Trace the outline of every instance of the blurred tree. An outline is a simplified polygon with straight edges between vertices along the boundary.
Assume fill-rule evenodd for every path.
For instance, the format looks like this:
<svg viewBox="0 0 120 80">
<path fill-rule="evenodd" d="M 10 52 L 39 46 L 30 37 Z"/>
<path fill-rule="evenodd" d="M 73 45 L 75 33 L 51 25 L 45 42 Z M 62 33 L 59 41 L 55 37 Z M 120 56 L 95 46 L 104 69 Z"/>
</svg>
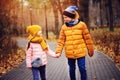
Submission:
<svg viewBox="0 0 120 80">
<path fill-rule="evenodd" d="M 51 6 L 53 6 L 53 10 L 55 21 L 55 30 L 56 38 L 58 38 L 59 31 L 58 30 L 59 21 L 58 12 L 58 7 L 57 2 L 61 2 L 58 0 L 50 0 L 52 5 L 53 4 L 55 4 Z M 60 5 L 59 4 L 59 6 L 60 6 Z"/>
<path fill-rule="evenodd" d="M 110 27 L 110 31 L 114 31 L 113 22 L 113 11 L 112 4 L 112 0 L 108 0 L 109 12 L 109 21 Z"/>
<path fill-rule="evenodd" d="M 113 1 L 115 0 L 92 0 L 93 2 L 93 4 L 99 4 L 99 9 L 95 10 L 98 11 L 100 8 L 100 19 L 99 17 L 100 22 L 100 26 L 103 27 L 108 27 L 109 25 L 109 30 L 112 31 L 114 31 L 114 26 L 115 28 L 118 24 L 119 25 L 120 20 L 119 15 L 120 17 L 120 14 L 118 6 L 120 6 L 120 1 L 118 0 Z M 96 6 L 95 5 L 93 9 L 98 7 Z M 95 13 L 94 11 L 93 13 Z M 96 17 L 96 14 L 95 15 Z"/>
<path fill-rule="evenodd" d="M 82 21 L 86 21 L 85 22 L 88 26 L 89 29 L 89 22 L 88 24 L 89 20 L 89 8 L 88 10 L 89 4 L 89 0 L 78 0 L 79 4 L 77 4 L 77 5 L 79 9 L 79 11 L 78 11 L 80 15 L 80 18 L 84 20 Z"/>
<path fill-rule="evenodd" d="M 3 55 L 2 59 L 8 56 L 8 54 L 12 53 L 13 49 L 13 46 L 15 51 L 17 47 L 16 44 L 15 40 L 13 40 L 11 36 L 12 32 L 12 30 L 10 29 L 14 22 L 13 20 L 14 16 L 10 15 L 12 14 L 12 11 L 16 5 L 12 3 L 17 0 L 1 0 L 0 7 L 0 13 L 1 11 L 0 16 L 0 20 L 1 18 L 0 23 L 0 49 L 1 55 Z M 7 1 L 8 4 L 6 4 Z"/>
</svg>

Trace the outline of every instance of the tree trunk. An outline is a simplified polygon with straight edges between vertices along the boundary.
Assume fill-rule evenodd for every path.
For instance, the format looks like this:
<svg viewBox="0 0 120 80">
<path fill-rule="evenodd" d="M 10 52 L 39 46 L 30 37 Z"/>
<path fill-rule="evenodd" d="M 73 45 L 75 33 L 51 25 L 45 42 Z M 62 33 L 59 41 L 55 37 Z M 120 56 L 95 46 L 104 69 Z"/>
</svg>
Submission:
<svg viewBox="0 0 120 80">
<path fill-rule="evenodd" d="M 113 15 L 112 4 L 112 0 L 110 0 L 108 1 L 109 5 L 108 3 L 109 9 L 109 25 L 110 23 L 109 27 L 110 26 L 109 30 L 112 31 L 114 31 L 113 22 Z"/>
<path fill-rule="evenodd" d="M 58 2 L 57 6 L 58 4 L 58 9 L 60 12 L 61 16 L 62 24 L 64 23 L 62 13 L 63 13 L 62 8 L 62 2 L 61 4 L 60 0 L 56 0 L 58 1 L 57 4 Z"/>
<path fill-rule="evenodd" d="M 102 19 L 102 3 L 101 2 L 103 1 L 100 0 L 100 26 L 102 27 L 103 22 Z"/>
<path fill-rule="evenodd" d="M 88 21 L 89 23 L 89 9 L 88 11 L 89 4 L 89 0 L 85 1 L 80 2 L 80 5 L 82 5 L 83 9 L 82 8 L 80 9 L 84 11 L 82 11 L 83 16 L 79 17 L 84 19 L 82 20 L 87 24 L 88 28 L 89 29 L 90 29 L 89 25 Z M 81 14 L 81 13 L 80 12 L 80 14 Z"/>
<path fill-rule="evenodd" d="M 59 22 L 58 11 L 57 7 L 58 9 L 57 5 L 56 0 L 50 0 L 52 5 L 53 4 L 55 4 L 51 6 L 53 6 L 53 10 L 55 21 L 55 30 L 56 38 L 58 38 L 58 34 L 59 34 L 58 30 Z"/>
</svg>

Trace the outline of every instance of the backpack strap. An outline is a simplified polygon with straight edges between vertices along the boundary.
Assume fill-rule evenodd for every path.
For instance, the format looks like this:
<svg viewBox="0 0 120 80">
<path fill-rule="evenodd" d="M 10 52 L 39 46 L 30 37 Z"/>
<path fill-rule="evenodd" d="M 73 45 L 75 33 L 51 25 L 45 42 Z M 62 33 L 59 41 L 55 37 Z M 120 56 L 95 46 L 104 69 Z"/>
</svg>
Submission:
<svg viewBox="0 0 120 80">
<path fill-rule="evenodd" d="M 35 36 L 28 41 L 27 49 L 29 49 L 31 40 L 35 38 Z"/>
</svg>

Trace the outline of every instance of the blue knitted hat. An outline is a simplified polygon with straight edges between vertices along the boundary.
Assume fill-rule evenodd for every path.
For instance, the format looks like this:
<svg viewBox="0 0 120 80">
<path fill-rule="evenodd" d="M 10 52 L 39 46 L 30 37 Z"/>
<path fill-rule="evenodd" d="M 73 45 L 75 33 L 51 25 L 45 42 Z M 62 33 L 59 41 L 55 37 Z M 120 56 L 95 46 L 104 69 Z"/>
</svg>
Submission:
<svg viewBox="0 0 120 80">
<path fill-rule="evenodd" d="M 75 6 L 70 6 L 64 10 L 63 15 L 67 16 L 71 18 L 75 18 L 75 11 L 77 11 L 79 9 Z"/>
</svg>

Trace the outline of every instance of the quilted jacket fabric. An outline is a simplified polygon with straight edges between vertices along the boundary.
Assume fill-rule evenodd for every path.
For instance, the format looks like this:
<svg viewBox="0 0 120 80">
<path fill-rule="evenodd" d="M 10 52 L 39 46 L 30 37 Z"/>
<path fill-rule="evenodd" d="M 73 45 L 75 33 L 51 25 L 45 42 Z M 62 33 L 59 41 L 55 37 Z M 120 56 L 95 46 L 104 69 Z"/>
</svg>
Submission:
<svg viewBox="0 0 120 80">
<path fill-rule="evenodd" d="M 61 53 L 63 49 L 64 45 L 65 47 L 65 53 L 67 58 L 72 58 L 74 59 L 86 56 L 87 48 L 88 50 L 88 52 L 91 53 L 94 51 L 94 47 L 93 42 L 91 38 L 90 34 L 85 23 L 81 21 L 79 23 L 71 27 L 68 27 L 64 24 L 61 29 L 59 38 L 58 43 L 56 50 L 56 53 Z"/>
<path fill-rule="evenodd" d="M 45 51 L 42 50 L 42 48 L 39 43 L 30 43 L 30 45 L 29 49 L 26 50 L 26 67 L 32 67 L 31 64 L 32 60 L 36 58 L 41 58 L 42 62 L 42 65 L 46 65 L 48 61 L 47 60 L 47 55 L 51 56 L 52 57 L 56 57 L 55 51 L 54 53 L 49 47 L 48 45 L 48 51 L 46 54 Z"/>
</svg>

